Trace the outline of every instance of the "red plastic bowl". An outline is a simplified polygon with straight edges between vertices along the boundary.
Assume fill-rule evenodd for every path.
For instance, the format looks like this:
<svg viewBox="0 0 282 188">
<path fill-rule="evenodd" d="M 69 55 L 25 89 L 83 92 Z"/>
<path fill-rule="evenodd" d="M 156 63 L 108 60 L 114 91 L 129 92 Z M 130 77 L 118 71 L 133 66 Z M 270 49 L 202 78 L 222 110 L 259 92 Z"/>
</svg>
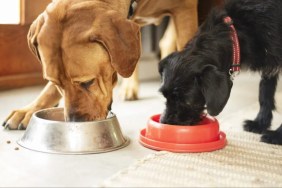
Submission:
<svg viewBox="0 0 282 188">
<path fill-rule="evenodd" d="M 215 141 L 219 139 L 219 126 L 218 122 L 215 118 L 209 117 L 204 117 L 202 121 L 197 125 L 189 126 L 183 126 L 171 125 L 159 123 L 160 115 L 160 114 L 151 117 L 148 122 L 146 130 L 146 137 L 152 139 L 159 141 L 174 143 L 183 144 L 190 144 L 210 142 Z"/>
<path fill-rule="evenodd" d="M 160 113 L 151 117 L 148 122 L 146 129 L 141 130 L 140 135 L 140 143 L 144 146 L 153 149 L 158 150 L 162 150 L 176 152 L 197 152 L 212 151 L 220 149 L 224 147 L 227 143 L 225 134 L 219 131 L 219 124 L 216 118 L 205 116 L 201 122 L 197 125 L 190 126 L 188 125 L 178 126 L 180 125 L 172 125 L 159 123 Z"/>
</svg>

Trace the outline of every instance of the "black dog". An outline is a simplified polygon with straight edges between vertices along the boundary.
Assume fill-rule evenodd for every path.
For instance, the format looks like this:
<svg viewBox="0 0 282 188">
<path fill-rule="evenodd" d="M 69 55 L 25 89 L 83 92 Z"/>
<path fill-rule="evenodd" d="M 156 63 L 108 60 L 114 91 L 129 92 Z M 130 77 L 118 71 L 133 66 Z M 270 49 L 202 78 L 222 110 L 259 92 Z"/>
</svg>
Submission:
<svg viewBox="0 0 282 188">
<path fill-rule="evenodd" d="M 160 91 L 167 100 L 166 105 L 166 109 L 161 118 L 161 122 L 172 124 L 194 124 L 200 121 L 202 113 L 206 108 L 209 114 L 214 116 L 219 114 L 223 109 L 228 100 L 232 86 L 232 81 L 234 72 L 238 71 L 240 63 L 251 70 L 261 72 L 261 77 L 259 95 L 260 110 L 254 121 L 249 120 L 244 122 L 244 129 L 247 131 L 264 134 L 261 140 L 268 143 L 278 144 L 282 145 L 282 125 L 275 131 L 267 131 L 271 124 L 272 118 L 272 112 L 275 108 L 275 103 L 274 96 L 279 75 L 282 64 L 282 0 L 228 0 L 223 7 L 212 11 L 195 36 L 187 45 L 183 51 L 174 53 L 169 56 L 160 62 L 159 69 L 163 81 Z"/>
</svg>

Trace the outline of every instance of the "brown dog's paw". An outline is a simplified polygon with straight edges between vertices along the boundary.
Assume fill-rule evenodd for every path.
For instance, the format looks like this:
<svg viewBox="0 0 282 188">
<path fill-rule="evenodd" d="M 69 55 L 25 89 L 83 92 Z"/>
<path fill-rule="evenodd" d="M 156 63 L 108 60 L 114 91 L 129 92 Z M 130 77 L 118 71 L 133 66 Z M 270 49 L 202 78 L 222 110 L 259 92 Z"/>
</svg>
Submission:
<svg viewBox="0 0 282 188">
<path fill-rule="evenodd" d="M 126 101 L 130 101 L 137 100 L 138 98 L 138 91 L 139 85 L 137 81 L 133 80 L 130 78 L 126 79 L 123 79 L 120 91 L 120 95 L 122 99 Z"/>
<path fill-rule="evenodd" d="M 120 93 L 122 99 L 126 101 L 131 101 L 138 100 L 138 95 L 136 91 L 134 90 L 129 89 L 127 90 L 126 90 L 122 92 L 121 91 L 121 95 Z"/>
<path fill-rule="evenodd" d="M 29 108 L 25 108 L 21 109 L 12 111 L 10 115 L 8 117 L 4 122 L 2 126 L 6 128 L 4 129 L 17 130 L 15 129 L 22 130 L 26 129 L 30 119 L 32 115 L 36 110 L 37 109 Z"/>
</svg>

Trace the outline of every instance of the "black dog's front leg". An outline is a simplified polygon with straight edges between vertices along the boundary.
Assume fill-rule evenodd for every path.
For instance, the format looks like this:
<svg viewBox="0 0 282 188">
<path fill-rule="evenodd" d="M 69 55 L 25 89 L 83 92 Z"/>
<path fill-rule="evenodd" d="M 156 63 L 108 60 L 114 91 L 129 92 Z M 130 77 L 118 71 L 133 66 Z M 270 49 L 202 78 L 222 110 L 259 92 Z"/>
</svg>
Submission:
<svg viewBox="0 0 282 188">
<path fill-rule="evenodd" d="M 259 92 L 259 99 L 260 109 L 255 120 L 248 120 L 244 122 L 244 130 L 247 131 L 257 133 L 261 133 L 266 130 L 271 126 L 272 116 L 272 112 L 275 108 L 275 101 L 274 97 L 278 78 L 278 75 L 276 75 L 272 77 L 262 76 L 260 83 Z"/>
</svg>

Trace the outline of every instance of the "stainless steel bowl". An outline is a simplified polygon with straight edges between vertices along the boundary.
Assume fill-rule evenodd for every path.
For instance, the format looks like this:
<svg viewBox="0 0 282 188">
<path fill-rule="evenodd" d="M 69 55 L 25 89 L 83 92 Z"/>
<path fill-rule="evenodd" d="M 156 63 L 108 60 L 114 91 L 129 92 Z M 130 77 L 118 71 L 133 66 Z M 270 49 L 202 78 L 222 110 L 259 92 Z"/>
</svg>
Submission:
<svg viewBox="0 0 282 188">
<path fill-rule="evenodd" d="M 49 153 L 68 154 L 83 154 L 107 152 L 123 148 L 129 144 L 129 139 L 123 136 L 117 117 L 112 112 L 108 115 L 107 119 L 99 121 L 83 122 L 64 122 L 63 108 L 50 108 L 35 112 L 30 121 L 29 125 L 22 138 L 18 142 L 19 145 L 28 149 Z"/>
</svg>

